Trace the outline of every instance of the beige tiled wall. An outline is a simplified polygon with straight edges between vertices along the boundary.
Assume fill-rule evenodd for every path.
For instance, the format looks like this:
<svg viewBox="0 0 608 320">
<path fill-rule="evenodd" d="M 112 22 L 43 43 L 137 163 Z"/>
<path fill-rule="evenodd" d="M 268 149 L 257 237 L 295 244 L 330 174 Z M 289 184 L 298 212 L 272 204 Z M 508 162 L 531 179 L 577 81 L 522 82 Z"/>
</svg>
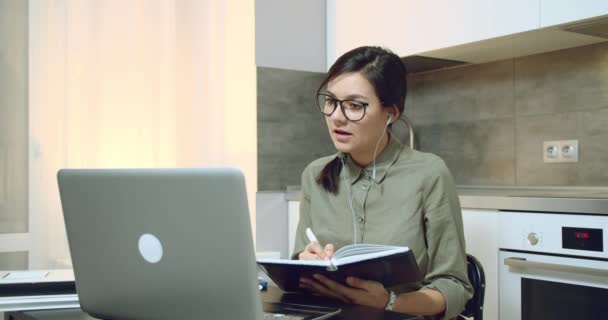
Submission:
<svg viewBox="0 0 608 320">
<path fill-rule="evenodd" d="M 459 184 L 524 185 L 608 185 L 608 117 L 608 43 L 598 44 L 485 64 L 460 67 L 452 69 L 411 75 L 409 80 L 409 95 L 405 107 L 416 126 L 421 149 L 438 154 L 445 159 Z M 544 164 L 542 160 L 542 140 L 579 139 L 579 163 Z"/>
<path fill-rule="evenodd" d="M 410 75 L 406 112 L 414 124 L 419 148 L 439 155 L 447 162 L 458 184 L 491 185 L 559 185 L 608 186 L 608 72 L 608 42 L 599 44 L 495 62 Z M 288 185 L 299 185 L 301 171 L 313 159 L 335 152 L 327 133 L 323 119 L 314 108 L 314 93 L 324 74 L 259 67 L 258 73 L 258 190 L 282 190 Z M 542 141 L 579 139 L 579 163 L 544 164 L 542 160 Z"/>
<path fill-rule="evenodd" d="M 458 183 L 503 185 L 514 183 L 515 171 L 514 136 L 513 132 L 514 120 L 513 65 L 512 61 L 502 61 L 495 63 L 469 66 L 411 76 L 408 83 L 409 87 L 406 103 L 406 114 L 412 119 L 418 139 L 419 149 L 440 155 L 448 164 Z"/>
<path fill-rule="evenodd" d="M 323 73 L 299 71 L 273 68 L 257 67 L 257 97 L 258 175 L 258 190 L 285 190 L 288 185 L 300 185 L 301 174 L 303 170 L 312 160 L 335 153 L 325 122 L 324 117 L 318 110 L 316 103 L 316 91 L 324 77 Z"/>
</svg>

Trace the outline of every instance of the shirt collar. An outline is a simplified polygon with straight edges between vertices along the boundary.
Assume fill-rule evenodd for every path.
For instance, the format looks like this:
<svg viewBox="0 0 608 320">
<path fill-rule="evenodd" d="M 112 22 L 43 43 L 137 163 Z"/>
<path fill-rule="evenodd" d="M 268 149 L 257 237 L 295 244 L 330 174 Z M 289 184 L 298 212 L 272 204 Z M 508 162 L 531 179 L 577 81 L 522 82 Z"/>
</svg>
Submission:
<svg viewBox="0 0 608 320">
<path fill-rule="evenodd" d="M 404 146 L 396 139 L 389 137 L 389 141 L 386 147 L 376 159 L 375 165 L 376 167 L 376 174 L 373 180 L 377 183 L 382 182 L 391 166 L 396 162 Z M 366 177 L 372 178 L 373 172 L 373 162 L 368 165 L 367 167 L 363 168 L 356 164 L 352 159 L 349 154 L 339 153 L 338 156 L 342 158 L 344 162 L 344 170 L 351 185 L 358 181 L 360 179 Z"/>
</svg>

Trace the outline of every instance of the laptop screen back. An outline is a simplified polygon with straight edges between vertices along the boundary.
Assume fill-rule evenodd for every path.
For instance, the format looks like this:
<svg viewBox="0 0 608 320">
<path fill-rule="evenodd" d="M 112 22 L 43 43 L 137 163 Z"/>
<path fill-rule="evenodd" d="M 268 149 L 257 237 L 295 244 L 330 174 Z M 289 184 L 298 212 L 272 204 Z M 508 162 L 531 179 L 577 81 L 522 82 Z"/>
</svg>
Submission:
<svg viewBox="0 0 608 320">
<path fill-rule="evenodd" d="M 66 169 L 57 173 L 65 222 L 80 302 L 83 310 L 97 317 L 121 319 L 135 318 L 140 319 L 258 319 L 262 317 L 261 302 L 257 287 L 254 251 L 243 175 L 239 170 L 226 168 L 208 168 L 202 169 Z"/>
</svg>

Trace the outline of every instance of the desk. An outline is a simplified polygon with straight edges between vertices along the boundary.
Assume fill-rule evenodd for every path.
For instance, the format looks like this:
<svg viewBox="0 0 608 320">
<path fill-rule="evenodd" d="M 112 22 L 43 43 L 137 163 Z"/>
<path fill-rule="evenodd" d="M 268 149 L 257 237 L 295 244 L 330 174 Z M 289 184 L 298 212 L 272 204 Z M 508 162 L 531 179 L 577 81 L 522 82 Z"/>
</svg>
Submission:
<svg viewBox="0 0 608 320">
<path fill-rule="evenodd" d="M 268 290 L 261 293 L 262 300 L 266 302 L 280 302 L 308 304 L 330 306 L 339 306 L 343 310 L 341 314 L 331 319 L 366 320 L 405 320 L 424 319 L 419 317 L 396 313 L 355 305 L 346 305 L 327 300 L 327 298 L 293 293 L 286 293 L 275 287 L 269 286 Z M 62 310 L 48 310 L 36 311 L 10 312 L 5 314 L 5 320 L 95 320 L 79 309 L 64 309 Z"/>
</svg>

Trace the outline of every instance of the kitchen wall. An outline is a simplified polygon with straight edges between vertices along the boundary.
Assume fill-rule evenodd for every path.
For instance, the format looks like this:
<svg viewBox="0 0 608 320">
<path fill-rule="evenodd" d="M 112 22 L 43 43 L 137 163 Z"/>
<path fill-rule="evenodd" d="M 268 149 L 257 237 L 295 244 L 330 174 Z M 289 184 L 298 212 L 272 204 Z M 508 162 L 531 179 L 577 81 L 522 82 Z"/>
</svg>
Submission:
<svg viewBox="0 0 608 320">
<path fill-rule="evenodd" d="M 608 43 L 592 45 L 478 65 L 472 65 L 410 75 L 406 112 L 414 124 L 419 149 L 439 155 L 447 162 L 458 184 L 473 185 L 505 185 L 608 186 L 608 102 Z M 258 190 L 284 190 L 287 185 L 300 185 L 300 172 L 311 160 L 334 152 L 322 118 L 314 108 L 314 92 L 324 74 L 258 67 Z M 579 163 L 542 163 L 542 141 L 579 139 Z"/>
<path fill-rule="evenodd" d="M 255 0 L 255 41 L 257 76 L 257 147 L 258 191 L 285 191 L 287 186 L 300 185 L 301 172 L 312 160 L 335 152 L 331 142 L 321 113 L 317 111 L 315 93 L 326 72 L 327 41 L 326 30 L 326 0 L 318 0 L 287 2 L 280 0 Z M 267 205 L 263 203 L 257 210 L 262 210 L 261 216 L 265 216 Z M 269 210 L 269 215 L 275 210 Z"/>
<path fill-rule="evenodd" d="M 317 88 L 323 79 L 324 73 L 262 67 L 257 67 L 257 95 L 258 190 L 285 190 L 287 186 L 300 185 L 301 172 L 313 160 L 336 152 L 330 139 L 323 115 L 318 110 L 315 97 Z"/>
<path fill-rule="evenodd" d="M 608 185 L 608 125 L 608 43 L 593 45 L 489 63 L 410 75 L 409 80 L 409 94 L 406 104 L 406 112 L 412 119 L 417 132 L 420 149 L 438 154 L 444 159 L 452 171 L 458 184 L 493 185 L 579 185 L 593 186 Z M 542 142 L 548 140 L 579 139 L 579 163 L 542 163 Z"/>
</svg>

